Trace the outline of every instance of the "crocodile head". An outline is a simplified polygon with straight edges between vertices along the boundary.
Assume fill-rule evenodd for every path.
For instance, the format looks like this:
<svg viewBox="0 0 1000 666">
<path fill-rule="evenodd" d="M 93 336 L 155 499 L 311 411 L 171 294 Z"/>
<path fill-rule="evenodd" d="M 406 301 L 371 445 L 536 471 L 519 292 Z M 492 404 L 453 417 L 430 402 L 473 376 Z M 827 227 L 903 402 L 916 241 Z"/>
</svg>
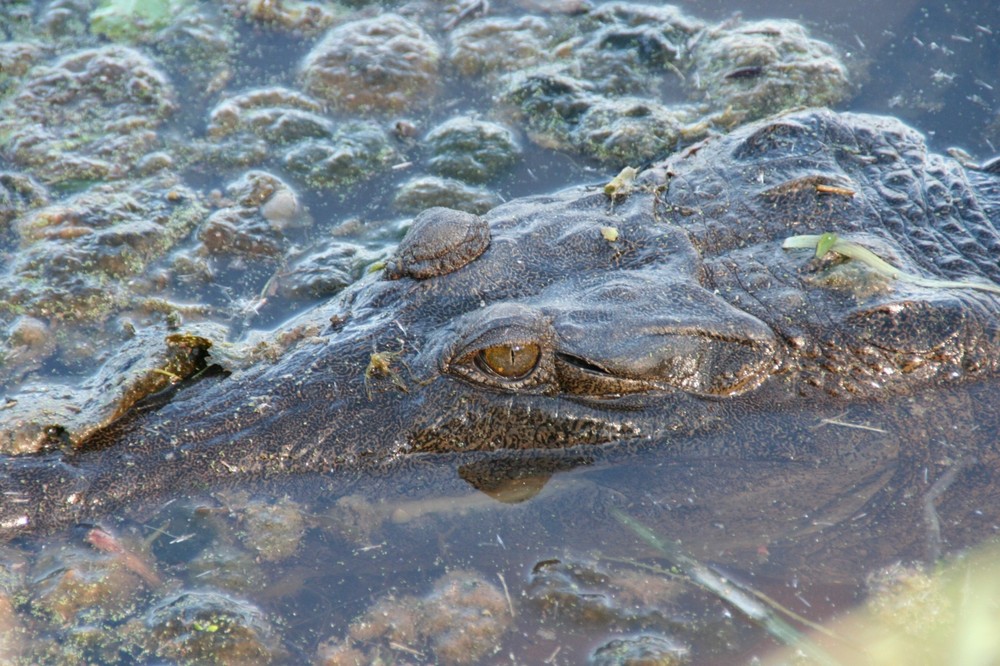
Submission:
<svg viewBox="0 0 1000 666">
<path fill-rule="evenodd" d="M 420 216 L 383 274 L 354 288 L 346 298 L 342 334 L 352 337 L 380 336 L 375 348 L 386 350 L 395 370 L 369 372 L 367 397 L 374 391 L 409 415 L 395 436 L 398 451 L 558 448 L 646 436 L 689 425 L 698 418 L 693 406 L 743 394 L 756 388 L 776 367 L 779 344 L 768 324 L 728 303 L 705 286 L 700 256 L 682 229 L 654 221 L 651 197 L 641 197 L 611 214 L 604 193 L 575 193 L 528 199 L 498 208 L 483 218 L 444 209 L 431 209 Z M 439 265 L 431 270 L 416 255 L 433 256 Z"/>
<path fill-rule="evenodd" d="M 755 410 L 786 404 L 899 395 L 920 386 L 996 370 L 1000 332 L 996 325 L 1000 270 L 996 258 L 1000 178 L 927 153 L 921 134 L 892 119 L 812 110 L 773 118 L 696 146 L 642 172 L 625 196 L 618 190 L 580 189 L 507 203 L 480 218 L 439 208 L 421 214 L 386 269 L 354 287 L 340 303 L 341 335 L 362 341 L 360 348 L 391 351 L 396 370 L 367 377 L 385 411 L 397 415 L 374 455 L 483 449 L 547 449 L 624 440 L 676 440 Z M 828 252 L 790 248 L 787 239 L 826 231 L 848 240 Z M 845 247 L 864 247 L 873 261 L 852 259 Z"/>
<path fill-rule="evenodd" d="M 995 174 L 976 174 L 924 150 L 921 136 L 894 120 L 810 110 L 765 121 L 691 148 L 643 172 L 627 192 L 585 188 L 509 202 L 480 217 L 442 208 L 422 212 L 387 265 L 288 326 L 319 325 L 319 335 L 301 342 L 276 362 L 193 384 L 158 409 L 132 413 L 56 460 L 9 465 L 0 520 L 16 528 L 46 520 L 60 521 L 174 487 L 227 479 L 266 479 L 301 471 L 344 473 L 440 453 L 570 449 L 614 442 L 674 442 L 752 411 L 816 398 L 875 397 L 926 382 L 996 369 L 1000 340 L 995 293 L 961 286 L 941 288 L 870 275 L 842 258 L 811 259 L 808 251 L 782 248 L 787 237 L 836 231 L 906 272 L 954 282 L 996 279 L 998 196 Z M 749 440 L 724 445 L 728 454 L 757 445 Z"/>
</svg>

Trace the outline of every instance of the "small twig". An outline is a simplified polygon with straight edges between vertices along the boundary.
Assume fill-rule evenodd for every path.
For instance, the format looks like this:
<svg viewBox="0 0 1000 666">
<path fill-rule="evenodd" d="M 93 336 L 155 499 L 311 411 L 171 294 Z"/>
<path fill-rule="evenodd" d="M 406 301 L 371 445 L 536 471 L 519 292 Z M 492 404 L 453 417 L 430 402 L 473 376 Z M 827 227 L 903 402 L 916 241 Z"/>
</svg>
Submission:
<svg viewBox="0 0 1000 666">
<path fill-rule="evenodd" d="M 497 575 L 502 585 L 504 593 L 508 606 L 509 611 L 512 618 L 515 617 L 515 613 L 511 598 L 509 592 L 509 590 L 504 577 L 502 573 L 498 571 Z"/>
<path fill-rule="evenodd" d="M 819 183 L 815 185 L 816 192 L 823 194 L 833 194 L 843 196 L 852 197 L 856 194 L 854 191 L 848 188 Z"/>
<path fill-rule="evenodd" d="M 617 520 L 636 533 L 639 537 L 666 557 L 674 566 L 678 567 L 693 584 L 715 595 L 737 609 L 750 620 L 766 629 L 772 636 L 786 645 L 795 645 L 818 662 L 830 666 L 835 666 L 839 663 L 807 637 L 776 615 L 767 605 L 756 598 L 756 593 L 749 587 L 721 576 L 682 551 L 677 544 L 663 541 L 651 530 L 617 508 L 610 510 Z"/>
<path fill-rule="evenodd" d="M 939 497 L 945 493 L 954 481 L 957 474 L 967 466 L 967 458 L 962 458 L 950 467 L 934 481 L 930 488 L 923 497 L 924 518 L 927 525 L 927 556 L 930 561 L 936 561 L 941 558 L 942 542 L 939 519 L 935 504 Z"/>
<path fill-rule="evenodd" d="M 888 431 L 884 429 L 868 425 L 841 421 L 837 419 L 824 418 L 820 420 L 818 425 L 832 425 L 863 430 L 884 434 L 888 434 Z"/>
<path fill-rule="evenodd" d="M 107 553 L 117 559 L 124 567 L 138 576 L 153 590 L 163 585 L 163 580 L 141 556 L 126 547 L 112 534 L 100 528 L 93 528 L 86 534 L 85 541 L 99 551 Z"/>
<path fill-rule="evenodd" d="M 415 649 L 405 645 L 398 643 L 394 641 L 390 641 L 388 644 L 390 648 L 400 651 L 405 652 L 414 656 L 418 658 L 423 659 L 424 657 L 423 653 Z"/>
<path fill-rule="evenodd" d="M 835 640 L 844 641 L 839 636 L 822 625 L 800 615 L 764 593 L 747 586 L 743 586 L 749 592 L 774 609 L 810 629 L 822 633 Z M 603 560 L 633 567 L 639 569 L 646 570 L 661 576 L 678 580 L 697 585 L 697 583 L 685 575 L 676 573 L 655 565 L 637 561 L 632 559 L 607 556 L 600 556 Z M 800 601 L 807 606 L 811 606 L 805 599 L 800 597 Z"/>
<path fill-rule="evenodd" d="M 172 383 L 179 383 L 183 378 L 179 375 L 170 371 L 164 369 L 158 368 L 153 368 L 152 371 L 153 372 L 163 375 L 169 378 Z"/>
</svg>

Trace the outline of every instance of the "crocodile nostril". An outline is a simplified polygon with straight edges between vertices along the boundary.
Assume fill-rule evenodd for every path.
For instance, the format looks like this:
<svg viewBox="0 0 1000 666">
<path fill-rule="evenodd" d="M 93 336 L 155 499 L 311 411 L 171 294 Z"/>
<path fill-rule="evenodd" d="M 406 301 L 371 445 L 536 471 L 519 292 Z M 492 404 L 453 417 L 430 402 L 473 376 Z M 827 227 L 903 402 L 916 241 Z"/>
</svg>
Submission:
<svg viewBox="0 0 1000 666">
<path fill-rule="evenodd" d="M 384 276 L 391 280 L 407 277 L 423 279 L 445 275 L 459 269 L 478 257 L 486 250 L 490 241 L 490 230 L 486 220 L 476 215 L 447 208 L 435 207 L 421 213 L 398 247 L 394 255 L 387 263 Z"/>
</svg>

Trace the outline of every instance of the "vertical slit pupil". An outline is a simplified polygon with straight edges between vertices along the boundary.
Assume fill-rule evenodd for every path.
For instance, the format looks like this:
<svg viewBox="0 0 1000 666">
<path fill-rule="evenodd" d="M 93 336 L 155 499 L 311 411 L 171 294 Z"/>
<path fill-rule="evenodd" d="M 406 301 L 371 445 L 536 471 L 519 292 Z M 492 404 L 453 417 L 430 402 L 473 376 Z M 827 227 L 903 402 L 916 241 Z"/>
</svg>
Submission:
<svg viewBox="0 0 1000 666">
<path fill-rule="evenodd" d="M 527 344 L 495 345 L 481 350 L 477 355 L 477 360 L 480 365 L 499 376 L 508 379 L 519 379 L 529 374 L 537 365 L 540 355 L 539 345 L 532 343 Z"/>
</svg>

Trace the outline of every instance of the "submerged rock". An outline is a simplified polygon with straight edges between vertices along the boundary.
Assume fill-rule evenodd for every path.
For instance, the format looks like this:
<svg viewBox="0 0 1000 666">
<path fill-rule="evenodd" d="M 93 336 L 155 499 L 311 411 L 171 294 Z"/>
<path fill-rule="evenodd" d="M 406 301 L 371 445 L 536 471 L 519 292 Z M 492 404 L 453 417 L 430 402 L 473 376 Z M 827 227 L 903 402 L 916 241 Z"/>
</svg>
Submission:
<svg viewBox="0 0 1000 666">
<path fill-rule="evenodd" d="M 663 636 L 644 634 L 609 641 L 595 650 L 588 661 L 594 666 L 680 666 L 689 662 L 689 649 Z"/>
<path fill-rule="evenodd" d="M 592 83 L 565 75 L 558 67 L 543 67 L 507 78 L 503 99 L 514 106 L 517 117 L 527 125 L 529 135 L 534 142 L 546 147 L 571 150 L 615 168 L 646 163 L 675 149 L 680 140 L 690 141 L 705 134 L 710 126 L 697 123 L 703 111 L 689 105 L 668 106 L 646 98 L 599 95 Z"/>
<path fill-rule="evenodd" d="M 37 44 L 29 42 L 19 42 L 7 41 L 0 43 L 0 99 L 13 89 L 24 75 L 43 57 L 44 49 Z"/>
<path fill-rule="evenodd" d="M 215 95 L 232 77 L 238 49 L 238 41 L 233 30 L 211 15 L 211 10 L 203 2 L 197 11 L 187 11 L 175 17 L 167 27 L 152 36 L 150 47 L 169 72 L 178 86 L 201 99 Z"/>
<path fill-rule="evenodd" d="M 310 139 L 295 144 L 285 151 L 282 160 L 286 168 L 302 177 L 305 182 L 314 187 L 337 190 L 370 178 L 384 169 L 395 156 L 395 152 L 385 131 L 375 123 L 366 121 L 351 121 L 339 126 L 329 139 Z"/>
<path fill-rule="evenodd" d="M 427 646 L 433 653 L 437 663 L 458 666 L 476 663 L 499 648 L 499 641 L 511 624 L 511 611 L 501 591 L 475 571 L 455 570 L 441 577 L 428 595 L 422 598 L 407 596 L 397 598 L 385 597 L 376 602 L 364 615 L 350 625 L 348 643 L 334 642 L 323 649 L 323 663 L 332 664 L 348 663 L 345 659 L 367 648 L 367 664 L 383 645 Z M 352 643 L 361 643 L 353 648 Z"/>
<path fill-rule="evenodd" d="M 241 595 L 252 595 L 260 591 L 269 581 L 262 567 L 262 563 L 255 553 L 236 544 L 220 540 L 215 540 L 191 559 L 183 562 L 189 581 L 200 586 L 207 586 Z"/>
<path fill-rule="evenodd" d="M 245 546 L 256 552 L 261 560 L 273 562 L 287 559 L 297 551 L 304 535 L 306 527 L 302 506 L 286 497 L 270 502 L 251 500 L 240 506 L 237 513 L 242 527 L 241 540 Z"/>
<path fill-rule="evenodd" d="M 30 642 L 29 634 L 14 609 L 13 599 L 5 591 L 0 591 L 0 659 L 5 663 L 19 663 Z"/>
<path fill-rule="evenodd" d="M 295 300 L 317 299 L 330 297 L 362 277 L 368 266 L 378 260 L 384 253 L 366 249 L 362 246 L 353 242 L 328 239 L 320 242 L 312 251 L 292 259 L 287 268 L 277 275 L 274 282 L 275 293 L 280 297 Z"/>
<path fill-rule="evenodd" d="M 313 34 L 328 27 L 335 19 L 334 12 L 325 4 L 296 0 L 225 0 L 224 4 L 233 13 L 246 19 L 266 26 L 307 35 Z"/>
<path fill-rule="evenodd" d="M 144 155 L 157 147 L 159 140 L 155 131 L 175 107 L 173 87 L 153 61 L 136 50 L 117 45 L 80 51 L 61 58 L 51 65 L 39 65 L 31 70 L 19 90 L 0 103 L 0 152 L 12 162 L 31 171 L 32 175 L 46 182 L 91 181 L 121 178 Z"/>
<path fill-rule="evenodd" d="M 224 99 L 210 112 L 207 127 L 207 144 L 198 147 L 200 154 L 195 159 L 203 159 L 224 167 L 259 165 L 269 161 L 288 161 L 290 155 L 296 155 L 314 142 L 331 145 L 339 138 L 332 120 L 324 115 L 322 103 L 304 93 L 287 88 L 273 86 L 254 89 Z M 302 165 L 299 171 L 309 173 L 313 165 Z"/>
<path fill-rule="evenodd" d="M 598 97 L 589 83 L 568 75 L 559 66 L 542 66 L 522 72 L 517 72 L 505 77 L 501 83 L 500 101 L 511 109 L 516 119 L 522 123 L 532 141 L 546 148 L 567 150 L 572 148 L 570 133 L 583 114 L 589 110 Z"/>
<path fill-rule="evenodd" d="M 551 559 L 539 562 L 533 567 L 526 592 L 527 598 L 545 613 L 559 613 L 562 617 L 570 616 L 583 623 L 602 625 L 626 625 L 630 622 L 654 623 L 663 621 L 671 615 L 676 600 L 686 589 L 683 583 L 665 576 L 625 570 L 610 569 L 593 562 Z"/>
<path fill-rule="evenodd" d="M 142 560 L 143 556 L 131 550 L 126 551 L 119 541 L 115 543 L 122 549 L 114 552 L 74 544 L 52 549 L 35 561 L 30 604 L 32 613 L 45 619 L 55 627 L 68 628 L 119 620 L 139 610 L 153 586 L 135 571 L 135 566 L 142 567 L 151 575 L 155 575 Z M 133 561 L 122 557 L 123 552 L 128 552 Z"/>
<path fill-rule="evenodd" d="M 619 2 L 613 2 L 596 8 L 581 19 L 583 36 L 581 44 L 575 45 L 572 51 L 576 75 L 590 82 L 596 90 L 608 95 L 637 94 L 657 97 L 667 81 L 678 87 L 683 83 L 682 69 L 686 67 L 688 42 L 704 28 L 704 23 L 688 16 L 673 5 L 658 6 Z"/>
<path fill-rule="evenodd" d="M 731 124 L 761 118 L 767 115 L 798 106 L 830 106 L 843 99 L 849 90 L 847 70 L 832 47 L 827 43 L 811 38 L 801 24 L 788 20 L 765 20 L 734 25 L 727 23 L 705 31 L 692 53 L 697 82 L 695 92 L 716 108 L 732 107 L 737 113 Z"/>
<path fill-rule="evenodd" d="M 0 172 L 0 240 L 8 233 L 10 223 L 16 218 L 24 214 L 29 210 L 40 207 L 49 203 L 49 195 L 46 189 L 29 176 L 14 172 Z"/>
<path fill-rule="evenodd" d="M 210 112 L 207 128 L 208 141 L 198 145 L 194 159 L 208 161 L 226 168 L 277 162 L 308 185 L 315 188 L 338 189 L 363 181 L 383 171 L 396 154 L 387 132 L 377 123 L 366 120 L 348 120 L 338 124 L 324 113 L 323 103 L 297 90 L 280 87 L 268 87 L 251 90 L 225 99 Z"/>
<path fill-rule="evenodd" d="M 548 48 L 553 37 L 551 26 L 541 17 L 525 16 L 520 18 L 510 18 L 492 17 L 474 20 L 459 26 L 451 33 L 449 58 L 452 64 L 465 76 L 489 76 L 526 68 L 541 64 L 548 56 Z"/>
<path fill-rule="evenodd" d="M 451 572 L 438 580 L 430 594 L 423 599 L 424 613 L 421 624 L 421 631 L 427 638 L 440 662 L 446 664 L 470 664 L 478 662 L 481 658 L 498 649 L 498 642 L 510 624 L 511 612 L 500 590 L 475 572 L 458 570 Z"/>
<path fill-rule="evenodd" d="M 448 120 L 431 130 L 426 137 L 431 156 L 429 162 L 430 170 L 438 175 L 455 178 L 471 183 L 482 183 L 490 180 L 502 170 L 514 164 L 521 152 L 512 131 L 503 125 L 464 116 L 460 116 Z"/>
<path fill-rule="evenodd" d="M 698 136 L 698 129 L 688 129 L 698 116 L 696 109 L 688 107 L 669 107 L 643 99 L 625 97 L 616 99 L 596 98 L 594 103 L 581 117 L 570 133 L 569 140 L 577 151 L 604 164 L 620 167 L 644 164 L 672 151 L 682 138 L 689 140 Z"/>
<path fill-rule="evenodd" d="M 55 0 L 45 4 L 37 16 L 37 22 L 36 35 L 39 30 L 48 37 L 64 44 L 69 44 L 77 48 L 87 41 L 90 23 L 89 18 L 90 13 L 94 8 L 94 3 L 84 0 Z"/>
<path fill-rule="evenodd" d="M 387 13 L 375 18 L 352 21 L 333 28 L 310 52 L 302 63 L 301 78 L 305 89 L 340 110 L 390 112 L 427 104 L 433 97 L 438 86 L 438 69 L 440 51 L 435 41 L 417 24 L 397 14 Z"/>
<path fill-rule="evenodd" d="M 498 99 L 526 127 L 529 137 L 542 147 L 573 151 L 614 167 L 650 161 L 703 136 L 715 127 L 728 130 L 736 124 L 797 106 L 835 104 L 848 94 L 847 70 L 832 46 L 811 38 L 799 22 L 778 20 L 743 23 L 724 22 L 711 28 L 671 6 L 658 7 L 628 3 L 609 3 L 595 9 L 577 21 L 577 34 L 549 47 L 547 57 L 534 67 L 526 65 L 497 79 Z M 693 97 L 698 105 L 684 102 Z"/>
<path fill-rule="evenodd" d="M 14 227 L 19 243 L 19 251 L 0 278 L 0 315 L 26 313 L 39 318 L 89 322 L 102 321 L 111 313 L 134 305 L 132 286 L 123 279 L 141 275 L 151 263 L 161 257 L 189 232 L 204 216 L 207 210 L 200 197 L 171 174 L 160 174 L 148 179 L 99 185 L 67 199 L 33 211 L 15 220 Z"/>
<path fill-rule="evenodd" d="M 276 258 L 284 256 L 285 247 L 284 230 L 291 227 L 307 226 L 310 220 L 302 209 L 295 191 L 278 177 L 263 171 L 249 171 L 227 186 L 226 191 L 233 204 L 213 212 L 199 229 L 198 237 L 207 251 L 213 255 L 252 258 Z"/>
<path fill-rule="evenodd" d="M 266 87 L 252 90 L 224 99 L 210 113 L 207 131 L 209 136 L 217 140 L 232 134 L 248 132 L 277 144 L 289 143 L 308 138 L 329 138 L 332 134 L 332 122 L 321 115 L 322 103 L 298 91 L 281 87 Z"/>
<path fill-rule="evenodd" d="M 496 194 L 487 190 L 468 185 L 458 180 L 429 176 L 413 178 L 401 185 L 394 199 L 394 207 L 401 212 L 415 213 L 434 207 L 445 207 L 476 214 L 483 213 L 499 204 L 500 200 Z"/>
<path fill-rule="evenodd" d="M 255 605 L 215 591 L 185 591 L 165 599 L 150 610 L 145 619 L 145 646 L 149 653 L 158 657 L 187 664 L 215 663 L 247 664 L 268 664 L 280 658 L 287 657 L 266 614 Z"/>
<path fill-rule="evenodd" d="M 151 39 L 157 32 L 170 25 L 175 18 L 192 10 L 194 4 L 193 0 L 146 0 L 142 2 L 122 2 L 118 0 L 102 0 L 97 8 L 89 13 L 91 33 L 103 36 L 112 41 L 134 43 Z"/>
<path fill-rule="evenodd" d="M 21 0 L 17 2 L 8 2 L 3 5 L 4 21 L 0 26 L 0 38 L 5 42 L 11 42 L 15 40 L 35 38 L 32 22 L 36 11 L 32 3 L 25 0 Z"/>
</svg>

